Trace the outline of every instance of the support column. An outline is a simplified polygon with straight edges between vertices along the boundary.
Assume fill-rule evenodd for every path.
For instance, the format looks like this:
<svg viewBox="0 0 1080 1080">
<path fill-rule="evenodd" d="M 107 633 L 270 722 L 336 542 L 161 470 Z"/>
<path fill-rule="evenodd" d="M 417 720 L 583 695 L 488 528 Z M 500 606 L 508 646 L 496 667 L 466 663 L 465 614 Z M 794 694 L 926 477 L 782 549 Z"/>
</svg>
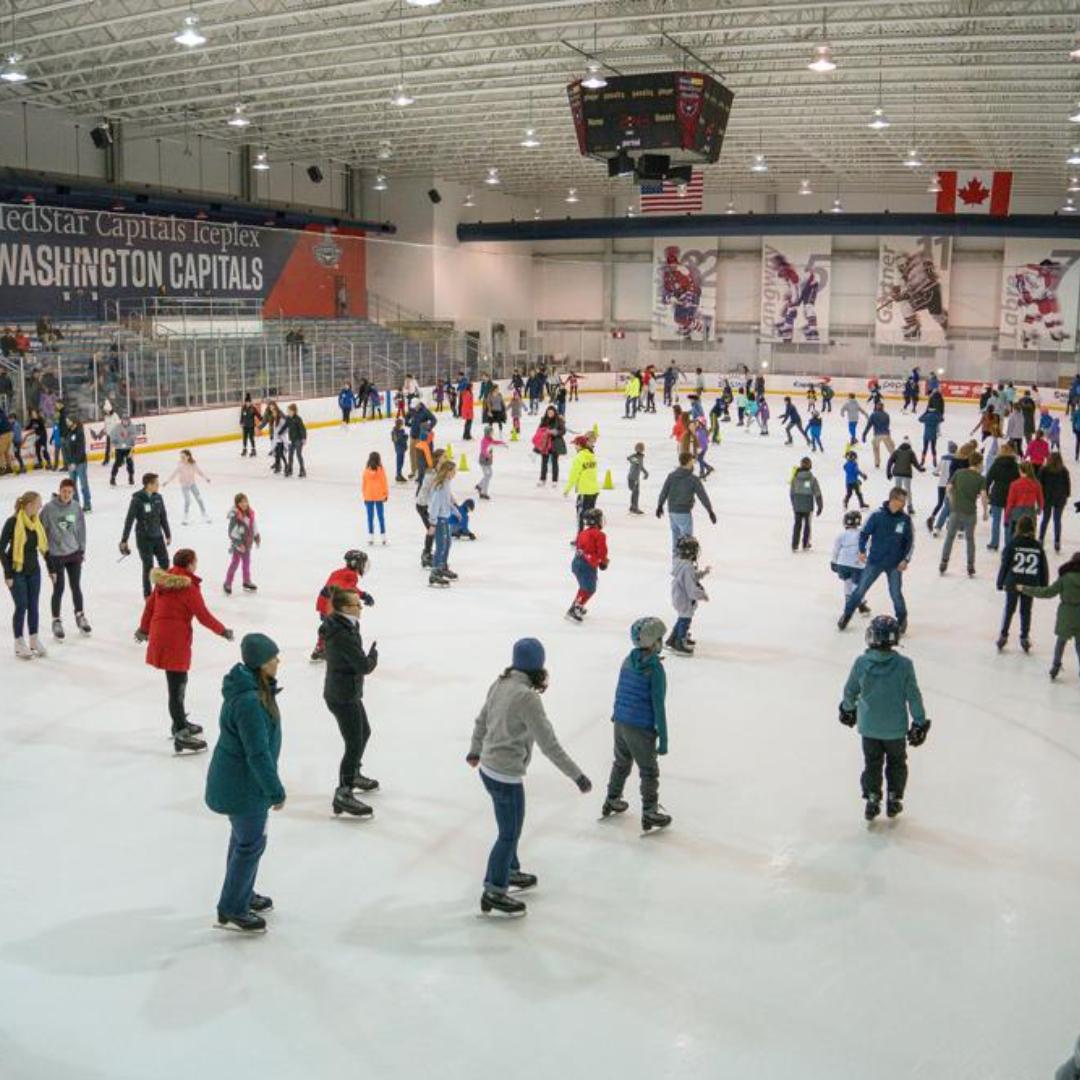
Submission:
<svg viewBox="0 0 1080 1080">
<path fill-rule="evenodd" d="M 118 183 L 124 180 L 124 141 L 122 120 L 109 120 L 112 137 L 112 141 L 107 147 L 104 152 L 105 180 L 110 183 Z"/>
</svg>

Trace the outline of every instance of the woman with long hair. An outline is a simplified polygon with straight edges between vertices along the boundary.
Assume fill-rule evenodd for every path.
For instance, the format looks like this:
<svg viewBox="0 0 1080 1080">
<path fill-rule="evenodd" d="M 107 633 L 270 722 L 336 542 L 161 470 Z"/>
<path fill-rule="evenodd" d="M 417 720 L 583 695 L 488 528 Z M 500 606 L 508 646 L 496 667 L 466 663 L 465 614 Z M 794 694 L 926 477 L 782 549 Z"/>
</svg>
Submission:
<svg viewBox="0 0 1080 1080">
<path fill-rule="evenodd" d="M 448 568 L 448 560 L 451 543 L 449 520 L 454 501 L 451 489 L 451 482 L 456 472 L 456 467 L 452 458 L 443 456 L 435 470 L 435 476 L 429 496 L 428 507 L 429 518 L 434 528 L 434 549 L 433 562 L 428 584 L 445 587 L 459 576 Z"/>
<path fill-rule="evenodd" d="M 38 638 L 41 577 L 41 561 L 49 551 L 45 529 L 40 517 L 43 502 L 37 492 L 27 491 L 15 500 L 13 513 L 5 522 L 0 533 L 0 564 L 2 564 L 4 580 L 14 602 L 13 627 L 15 656 L 21 659 L 44 658 L 48 653 Z M 29 632 L 29 645 L 24 638 L 24 626 Z"/>
<path fill-rule="evenodd" d="M 1044 543 L 1049 523 L 1053 520 L 1055 552 L 1061 552 L 1062 513 L 1071 495 L 1071 477 L 1060 452 L 1054 450 L 1049 456 L 1046 463 L 1037 477 L 1043 489 L 1044 503 L 1039 534 L 1039 541 Z"/>
<path fill-rule="evenodd" d="M 566 427 L 564 418 L 560 416 L 554 405 L 549 405 L 543 414 L 532 440 L 534 451 L 541 456 L 541 469 L 537 487 L 543 487 L 548 477 L 549 466 L 551 474 L 551 485 L 556 487 L 559 477 L 559 457 L 566 454 L 567 450 L 565 439 Z"/>
</svg>

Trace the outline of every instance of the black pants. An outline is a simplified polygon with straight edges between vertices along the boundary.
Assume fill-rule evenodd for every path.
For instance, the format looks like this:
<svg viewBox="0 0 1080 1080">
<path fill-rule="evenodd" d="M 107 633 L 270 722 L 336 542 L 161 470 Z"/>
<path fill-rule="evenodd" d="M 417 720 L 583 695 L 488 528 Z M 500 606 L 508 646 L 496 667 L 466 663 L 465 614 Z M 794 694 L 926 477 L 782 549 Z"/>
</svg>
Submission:
<svg viewBox="0 0 1080 1080">
<path fill-rule="evenodd" d="M 551 478 L 552 482 L 557 482 L 559 477 L 559 455 L 555 453 L 542 454 L 540 481 L 544 482 L 547 478 L 549 463 L 550 461 Z"/>
<path fill-rule="evenodd" d="M 166 570 L 169 565 L 169 557 L 164 539 L 160 536 L 156 541 L 137 539 L 137 548 L 142 564 L 142 583 L 144 597 L 149 597 L 151 590 L 150 575 L 155 559 L 159 568 Z"/>
<path fill-rule="evenodd" d="M 242 429 L 242 451 L 246 452 L 250 443 L 250 448 L 254 457 L 256 449 L 255 436 L 255 429 L 246 427 Z"/>
<path fill-rule="evenodd" d="M 35 449 L 36 463 L 38 468 L 50 469 L 52 465 L 49 454 L 48 443 L 38 439 L 35 444 Z"/>
<path fill-rule="evenodd" d="M 863 797 L 873 797 L 880 800 L 882 793 L 882 777 L 883 765 L 889 797 L 902 800 L 906 785 L 908 773 L 906 761 L 906 738 L 883 740 L 863 736 L 862 741 L 865 767 L 861 779 Z"/>
<path fill-rule="evenodd" d="M 106 435 L 104 455 L 102 463 L 104 467 L 109 464 L 112 446 L 110 437 Z"/>
<path fill-rule="evenodd" d="M 659 771 L 656 746 L 657 738 L 655 731 L 617 722 L 613 724 L 614 730 L 614 759 L 609 777 L 607 794 L 609 799 L 616 799 L 621 797 L 633 764 L 637 764 L 640 780 L 640 788 L 643 811 L 654 810 L 658 805 L 659 782 Z"/>
<path fill-rule="evenodd" d="M 801 532 L 801 544 L 804 549 L 809 547 L 811 531 L 811 511 L 794 511 L 794 519 L 792 533 L 792 550 L 799 548 Z"/>
<path fill-rule="evenodd" d="M 1012 589 L 1007 589 L 1004 613 L 1000 632 L 1002 637 L 1007 637 L 1013 617 L 1019 603 L 1020 615 L 1020 636 L 1022 640 L 1030 637 L 1030 632 L 1033 598 L 1028 595 L 1023 595 Z"/>
<path fill-rule="evenodd" d="M 1059 549 L 1061 545 L 1062 517 L 1064 505 L 1055 505 L 1045 504 L 1043 511 L 1039 534 L 1040 543 L 1044 541 L 1051 520 L 1053 521 L 1054 539 L 1055 549 Z"/>
<path fill-rule="evenodd" d="M 588 495 L 579 495 L 577 501 L 577 510 L 578 532 L 581 532 L 584 528 L 584 516 L 587 511 L 595 506 L 598 498 L 598 494 L 592 494 Z"/>
<path fill-rule="evenodd" d="M 471 440 L 472 418 L 465 420 L 463 432 L 463 440 Z"/>
<path fill-rule="evenodd" d="M 111 472 L 110 482 L 115 482 L 116 477 L 121 468 L 126 467 L 129 483 L 134 483 L 134 466 L 131 448 L 117 448 Z"/>
<path fill-rule="evenodd" d="M 168 708 L 172 726 L 172 733 L 176 734 L 186 723 L 185 698 L 188 679 L 188 673 L 184 671 L 165 671 L 168 691 Z"/>
<path fill-rule="evenodd" d="M 339 769 L 339 786 L 350 787 L 361 769 L 362 757 L 371 733 L 369 722 L 362 702 L 338 703 L 325 702 L 337 721 L 345 746 Z"/>
<path fill-rule="evenodd" d="M 810 440 L 805 431 L 801 422 L 796 422 L 792 421 L 785 424 L 784 428 L 786 439 L 788 444 L 792 444 L 792 431 L 797 430 L 809 444 Z"/>
<path fill-rule="evenodd" d="M 342 416 L 342 420 L 343 424 L 349 424 L 350 420 L 351 412 L 351 408 L 344 408 L 344 406 L 341 410 Z"/>
<path fill-rule="evenodd" d="M 934 520 L 945 502 L 947 488 L 943 486 L 938 486 L 937 491 L 937 500 L 934 507 L 929 516 L 929 520 Z"/>
<path fill-rule="evenodd" d="M 423 548 L 423 555 L 429 559 L 432 554 L 434 539 L 434 530 L 429 516 L 427 507 L 416 504 L 416 510 L 424 525 L 425 533 Z"/>
<path fill-rule="evenodd" d="M 61 604 L 65 589 L 65 574 L 70 585 L 75 614 L 83 613 L 83 595 L 81 589 L 81 573 L 82 565 L 80 561 L 61 562 L 56 560 L 50 560 L 50 569 L 55 575 L 55 579 L 51 599 L 51 610 L 53 619 L 59 618 L 61 613 Z"/>
<path fill-rule="evenodd" d="M 866 508 L 868 504 L 863 500 L 860 481 L 855 483 L 847 483 L 845 497 L 843 501 L 843 505 L 846 510 L 850 499 L 854 495 L 857 497 L 860 508 Z"/>
<path fill-rule="evenodd" d="M 298 461 L 299 467 L 299 474 L 301 477 L 306 475 L 306 471 L 303 456 L 303 443 L 290 443 L 288 450 L 288 461 L 285 472 L 286 477 L 292 474 L 294 466 L 294 461 Z"/>
</svg>

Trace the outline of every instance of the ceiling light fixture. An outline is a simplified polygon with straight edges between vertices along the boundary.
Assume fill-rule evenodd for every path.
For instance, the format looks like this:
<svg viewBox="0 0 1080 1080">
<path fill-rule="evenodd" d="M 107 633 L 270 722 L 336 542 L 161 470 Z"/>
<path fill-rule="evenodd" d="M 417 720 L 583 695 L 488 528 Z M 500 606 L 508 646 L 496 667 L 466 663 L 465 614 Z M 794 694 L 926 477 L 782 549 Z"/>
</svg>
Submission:
<svg viewBox="0 0 1080 1080">
<path fill-rule="evenodd" d="M 1066 163 L 1070 165 L 1080 165 L 1080 147 L 1074 146 L 1071 151 L 1070 155 L 1066 158 Z"/>
<path fill-rule="evenodd" d="M 913 147 L 903 161 L 903 165 L 911 169 L 922 167 L 923 162 L 917 149 Z"/>
<path fill-rule="evenodd" d="M 568 189 L 568 193 L 564 201 L 571 204 L 579 203 L 579 199 L 576 188 L 572 187 Z"/>
<path fill-rule="evenodd" d="M 390 100 L 392 105 L 401 108 L 407 107 L 413 104 L 415 100 L 407 91 L 405 86 L 403 48 L 403 8 L 399 0 L 399 39 L 398 43 L 399 63 L 399 82 L 395 88 Z"/>
<path fill-rule="evenodd" d="M 534 128 L 530 127 L 525 129 L 524 137 L 520 144 L 521 147 L 530 149 L 540 147 L 541 143 Z"/>
<path fill-rule="evenodd" d="M 913 84 L 912 91 L 912 138 L 911 149 L 903 162 L 904 166 L 910 168 L 917 168 L 922 167 L 923 163 L 916 148 L 918 139 L 917 110 L 917 90 Z"/>
<path fill-rule="evenodd" d="M 629 204 L 627 208 L 626 215 L 628 218 L 632 218 L 636 217 L 637 212 L 633 204 Z"/>
<path fill-rule="evenodd" d="M 415 98 L 409 94 L 403 81 L 394 88 L 393 94 L 390 100 L 392 105 L 402 108 L 410 106 L 415 102 Z"/>
<path fill-rule="evenodd" d="M 203 45 L 207 39 L 199 30 L 199 17 L 191 8 L 188 15 L 184 18 L 182 27 L 173 37 L 174 42 L 185 47 L 192 48 Z"/>
<path fill-rule="evenodd" d="M 542 219 L 542 210 L 540 206 L 535 206 L 533 213 L 533 220 L 537 221 Z"/>
<path fill-rule="evenodd" d="M 237 102 L 234 106 L 233 114 L 227 121 L 228 126 L 239 128 L 244 128 L 250 125 L 251 122 L 245 114 L 245 105 L 241 102 Z"/>
<path fill-rule="evenodd" d="M 830 73 L 836 69 L 836 64 L 831 57 L 831 50 L 827 40 L 827 9 L 823 8 L 822 15 L 822 43 L 815 47 L 815 58 L 807 66 L 809 70 L 821 74 Z"/>
<path fill-rule="evenodd" d="M 833 200 L 829 213 L 839 214 L 844 212 L 843 206 L 839 197 L 838 197 Z"/>
<path fill-rule="evenodd" d="M 938 174 L 935 174 L 927 188 L 927 192 L 933 194 L 938 194 L 942 192 L 942 188 Z"/>
<path fill-rule="evenodd" d="M 764 173 L 768 171 L 768 165 L 764 154 L 759 152 L 754 155 L 751 167 L 751 171 L 757 173 Z"/>
<path fill-rule="evenodd" d="M 811 184 L 808 179 L 801 179 L 798 194 L 801 196 L 808 196 L 813 194 Z"/>
<path fill-rule="evenodd" d="M 734 201 L 733 200 L 729 200 L 726 207 L 725 212 L 726 215 L 733 215 L 737 213 Z"/>
<path fill-rule="evenodd" d="M 891 123 L 886 116 L 882 107 L 878 106 L 873 111 L 873 115 L 871 120 L 867 126 L 873 130 L 878 131 L 884 130 L 891 126 Z"/>
<path fill-rule="evenodd" d="M 1065 203 L 1061 208 L 1061 212 L 1071 214 L 1077 213 L 1078 209 L 1075 204 L 1072 196 L 1067 196 Z"/>
<path fill-rule="evenodd" d="M 470 190 L 466 195 L 463 204 L 464 208 L 475 208 L 475 199 L 472 191 Z"/>
<path fill-rule="evenodd" d="M 406 3 L 410 6 L 422 8 L 427 7 L 432 7 L 438 5 L 442 0 L 406 0 Z"/>
<path fill-rule="evenodd" d="M 1074 61 L 1080 60 L 1080 36 L 1075 41 L 1074 45 L 1069 54 L 1070 59 Z"/>
<path fill-rule="evenodd" d="M 1080 123 L 1080 102 L 1073 111 L 1069 116 L 1069 121 L 1073 123 Z"/>
<path fill-rule="evenodd" d="M 501 184 L 500 172 L 498 167 L 489 167 L 487 170 L 487 174 L 484 179 L 484 183 L 490 186 L 497 186 Z"/>
<path fill-rule="evenodd" d="M 387 139 L 384 139 L 379 142 L 376 152 L 376 156 L 378 160 L 389 160 L 393 155 L 393 150 L 391 142 Z"/>
<path fill-rule="evenodd" d="M 1070 193 L 1075 193 L 1080 192 L 1080 177 L 1074 176 L 1070 176 L 1069 180 L 1069 184 L 1066 190 Z"/>
<path fill-rule="evenodd" d="M 257 152 L 255 160 L 252 165 L 252 169 L 256 171 L 264 172 L 269 170 L 271 166 L 268 160 L 268 153 L 265 149 L 264 151 Z"/>
<path fill-rule="evenodd" d="M 14 84 L 27 81 L 28 77 L 21 63 L 22 57 L 16 52 L 12 52 L 6 58 L 6 62 L 0 74 L 0 79 L 6 82 Z"/>
<path fill-rule="evenodd" d="M 595 20 L 598 5 L 594 2 L 594 36 L 592 52 L 585 54 L 588 58 L 585 78 L 581 80 L 581 85 L 588 89 L 601 89 L 607 86 L 607 81 L 601 72 L 601 65 L 595 58 L 597 52 L 598 36 L 598 24 Z"/>
<path fill-rule="evenodd" d="M 388 183 L 386 175 L 380 171 L 376 173 L 375 180 L 373 184 L 373 190 L 381 192 L 388 190 Z"/>
</svg>

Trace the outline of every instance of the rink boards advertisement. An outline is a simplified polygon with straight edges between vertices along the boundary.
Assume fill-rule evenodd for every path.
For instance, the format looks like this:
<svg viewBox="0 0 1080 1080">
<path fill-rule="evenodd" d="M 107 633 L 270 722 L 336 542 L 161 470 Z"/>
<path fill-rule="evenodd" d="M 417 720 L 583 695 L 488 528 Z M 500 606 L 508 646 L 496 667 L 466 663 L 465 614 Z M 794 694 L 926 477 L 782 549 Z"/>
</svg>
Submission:
<svg viewBox="0 0 1080 1080">
<path fill-rule="evenodd" d="M 6 318 L 23 318 L 104 315 L 105 301 L 157 297 L 180 298 L 207 297 L 262 301 L 264 315 L 303 315 L 366 314 L 365 254 L 363 232 L 319 226 L 296 231 L 237 224 L 33 205 L 0 204 L 0 293 Z"/>
<path fill-rule="evenodd" d="M 1008 238 L 1005 245 L 1000 309 L 999 342 L 1002 349 L 1071 351 L 1075 348 L 1080 286 L 1080 240 L 1026 239 Z"/>
<path fill-rule="evenodd" d="M 815 343 L 829 340 L 831 280 L 832 237 L 778 236 L 764 240 L 762 250 L 759 334 L 762 340 L 773 343 Z"/>
<path fill-rule="evenodd" d="M 718 250 L 716 246 L 707 246 L 709 241 L 699 237 L 683 238 L 654 239 L 651 339 L 655 341 L 690 341 L 705 342 L 715 340 L 716 290 L 718 263 Z"/>
<path fill-rule="evenodd" d="M 910 344 L 934 346 L 944 345 L 947 335 L 951 262 L 951 238 L 936 236 L 883 236 L 879 239 L 879 258 L 875 338 L 876 344 Z"/>
</svg>

